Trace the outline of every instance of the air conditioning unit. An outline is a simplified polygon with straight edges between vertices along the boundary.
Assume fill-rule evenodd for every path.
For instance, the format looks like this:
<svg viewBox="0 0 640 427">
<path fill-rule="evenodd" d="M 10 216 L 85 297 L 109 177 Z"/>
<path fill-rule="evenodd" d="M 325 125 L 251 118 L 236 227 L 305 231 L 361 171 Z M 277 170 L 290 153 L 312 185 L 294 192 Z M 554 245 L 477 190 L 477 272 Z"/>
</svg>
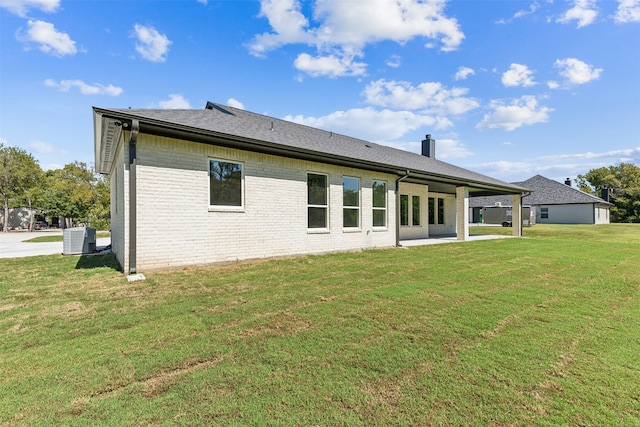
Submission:
<svg viewBox="0 0 640 427">
<path fill-rule="evenodd" d="M 68 228 L 63 230 L 63 255 L 74 255 L 87 254 L 96 252 L 96 232 L 95 228 L 77 227 L 75 228 Z"/>
</svg>

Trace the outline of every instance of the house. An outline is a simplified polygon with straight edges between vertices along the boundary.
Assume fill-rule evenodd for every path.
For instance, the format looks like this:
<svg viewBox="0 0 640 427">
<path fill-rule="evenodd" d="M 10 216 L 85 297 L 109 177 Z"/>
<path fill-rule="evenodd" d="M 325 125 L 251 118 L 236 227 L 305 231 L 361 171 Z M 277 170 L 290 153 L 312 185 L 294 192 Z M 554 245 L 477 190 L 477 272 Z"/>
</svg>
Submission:
<svg viewBox="0 0 640 427">
<path fill-rule="evenodd" d="M 533 193 L 523 196 L 523 203 L 535 209 L 535 223 L 574 224 L 608 224 L 610 220 L 609 212 L 611 203 L 598 197 L 586 193 L 572 187 L 569 178 L 564 184 L 547 178 L 537 175 L 525 181 L 512 184 L 530 189 Z M 502 196 L 491 196 L 487 197 L 472 197 L 469 202 L 470 210 L 470 218 L 472 222 L 477 222 L 479 212 L 485 207 L 500 204 L 504 206 L 511 204 L 510 198 Z"/>
<path fill-rule="evenodd" d="M 472 216 L 470 216 L 471 222 L 487 224 L 499 224 L 505 226 L 512 226 L 513 216 L 513 206 L 509 205 L 503 205 L 499 202 L 492 206 L 486 206 L 481 208 L 479 217 L 474 222 Z M 523 226 L 530 226 L 535 224 L 535 207 L 523 205 L 521 208 L 522 215 L 521 216 Z M 473 215 L 472 211 L 469 215 Z"/>
<path fill-rule="evenodd" d="M 455 235 L 460 241 L 468 238 L 468 201 L 470 195 L 507 195 L 517 206 L 526 189 L 434 159 L 435 141 L 427 135 L 420 155 L 214 103 L 201 110 L 108 109 L 93 107 L 94 118 L 96 171 L 110 176 L 111 194 L 112 248 L 125 273 L 261 258 L 398 246 L 404 239 L 421 239 L 442 235 Z M 512 233 L 520 235 L 521 230 L 516 226 Z"/>
</svg>

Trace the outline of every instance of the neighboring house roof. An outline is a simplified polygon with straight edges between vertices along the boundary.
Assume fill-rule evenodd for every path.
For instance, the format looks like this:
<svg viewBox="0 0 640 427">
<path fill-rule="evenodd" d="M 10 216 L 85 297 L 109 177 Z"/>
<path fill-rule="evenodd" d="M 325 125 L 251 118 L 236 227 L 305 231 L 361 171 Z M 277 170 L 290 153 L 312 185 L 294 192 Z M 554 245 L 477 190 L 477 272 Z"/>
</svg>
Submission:
<svg viewBox="0 0 640 427">
<path fill-rule="evenodd" d="M 101 173 L 109 173 L 117 141 L 123 126 L 133 126 L 133 120 L 138 121 L 141 132 L 168 136 L 212 144 L 216 144 L 272 154 L 404 175 L 409 172 L 406 182 L 429 183 L 431 191 L 455 192 L 455 186 L 469 186 L 470 194 L 518 194 L 529 190 L 436 159 L 287 121 L 274 118 L 219 104 L 208 103 L 207 108 L 200 110 L 124 109 L 104 109 L 94 107 L 96 169 Z"/>
<path fill-rule="evenodd" d="M 532 206 L 570 204 L 590 204 L 597 203 L 610 205 L 610 203 L 598 197 L 588 194 L 570 186 L 547 178 L 540 175 L 537 175 L 525 181 L 513 183 L 516 185 L 530 189 L 533 193 L 523 198 L 523 204 Z M 511 197 L 498 196 L 488 197 L 473 197 L 469 199 L 469 207 L 479 207 L 494 206 L 496 202 L 500 202 L 502 205 L 511 204 Z"/>
</svg>

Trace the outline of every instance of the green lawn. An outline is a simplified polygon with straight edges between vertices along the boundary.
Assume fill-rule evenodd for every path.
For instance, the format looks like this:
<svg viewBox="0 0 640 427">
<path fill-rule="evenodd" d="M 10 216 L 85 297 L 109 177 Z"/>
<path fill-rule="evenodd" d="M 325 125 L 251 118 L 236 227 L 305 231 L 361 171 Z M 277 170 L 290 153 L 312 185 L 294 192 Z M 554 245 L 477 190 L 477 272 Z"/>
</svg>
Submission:
<svg viewBox="0 0 640 427">
<path fill-rule="evenodd" d="M 78 257 L 48 256 L 0 261 L 0 425 L 279 425 L 283 426 L 490 425 L 593 425 L 640 426 L 640 226 L 615 224 L 603 226 L 535 226 L 524 230 L 526 237 L 276 260 L 148 274 L 146 281 L 128 283 L 108 256 Z"/>
</svg>

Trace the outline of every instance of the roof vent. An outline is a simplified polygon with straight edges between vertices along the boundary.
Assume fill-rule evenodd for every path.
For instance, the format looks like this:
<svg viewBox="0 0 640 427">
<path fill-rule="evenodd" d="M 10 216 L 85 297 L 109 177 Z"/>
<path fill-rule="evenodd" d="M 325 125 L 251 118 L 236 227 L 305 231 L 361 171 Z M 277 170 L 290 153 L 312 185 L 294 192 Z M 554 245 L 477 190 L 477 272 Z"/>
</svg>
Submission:
<svg viewBox="0 0 640 427">
<path fill-rule="evenodd" d="M 573 185 L 571 183 L 571 179 L 569 178 L 567 178 L 564 183 L 569 186 Z"/>
</svg>

